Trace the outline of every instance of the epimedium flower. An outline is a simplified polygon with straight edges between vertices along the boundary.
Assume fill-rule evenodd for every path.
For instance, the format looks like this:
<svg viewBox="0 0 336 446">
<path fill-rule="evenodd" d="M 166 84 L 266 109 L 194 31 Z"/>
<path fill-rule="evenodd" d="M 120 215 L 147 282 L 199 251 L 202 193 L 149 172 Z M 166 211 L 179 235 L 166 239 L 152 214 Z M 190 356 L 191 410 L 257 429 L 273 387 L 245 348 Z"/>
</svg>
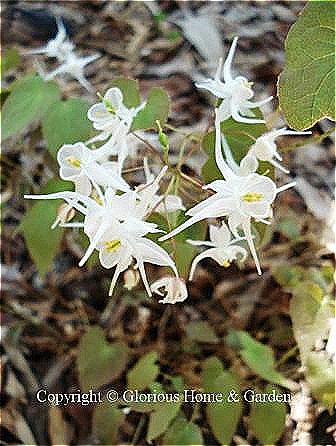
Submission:
<svg viewBox="0 0 336 446">
<path fill-rule="evenodd" d="M 159 241 L 163 241 L 174 236 L 193 224 L 201 220 L 208 218 L 227 217 L 229 227 L 235 237 L 239 238 L 238 229 L 242 229 L 253 258 L 255 262 L 258 274 L 261 274 L 261 268 L 253 241 L 251 226 L 252 220 L 259 221 L 268 224 L 268 218 L 272 216 L 272 204 L 275 198 L 278 193 L 295 185 L 295 183 L 291 183 L 278 188 L 270 178 L 254 173 L 243 176 L 239 175 L 233 171 L 225 161 L 223 157 L 221 145 L 221 133 L 218 109 L 215 113 L 215 127 L 216 131 L 215 142 L 215 155 L 216 163 L 224 178 L 223 180 L 216 180 L 203 188 L 214 190 L 215 194 L 201 202 L 186 212 L 191 218 L 170 233 L 160 238 Z"/>
<path fill-rule="evenodd" d="M 99 194 L 98 186 L 109 187 L 125 192 L 129 190 L 129 185 L 124 181 L 120 175 L 120 171 L 118 163 L 108 162 L 99 163 L 99 160 L 105 157 L 105 150 L 100 149 L 94 150 L 90 149 L 80 142 L 73 144 L 67 144 L 62 146 L 57 153 L 57 158 L 60 168 L 60 177 L 64 180 L 69 180 L 74 182 L 76 187 L 76 191 L 85 195 L 90 195 L 93 185 Z"/>
<path fill-rule="evenodd" d="M 110 287 L 109 295 L 112 295 L 114 287 L 121 272 L 125 271 L 129 266 L 134 258 L 136 261 L 134 268 L 138 269 L 148 295 L 152 296 L 145 270 L 144 263 L 147 262 L 161 266 L 166 266 L 171 267 L 177 276 L 177 271 L 173 261 L 166 251 L 154 242 L 144 237 L 148 232 L 153 232 L 153 228 L 151 224 L 135 219 L 130 219 L 121 223 L 115 223 L 107 228 L 97 244 L 97 248 L 99 251 L 99 259 L 103 267 L 108 268 L 116 267 Z"/>
<path fill-rule="evenodd" d="M 89 91 L 92 91 L 92 87 L 86 78 L 84 72 L 85 66 L 102 56 L 100 54 L 90 55 L 92 56 L 79 57 L 73 52 L 69 52 L 66 56 L 62 64 L 52 71 L 45 76 L 45 80 L 47 81 L 52 79 L 56 76 L 62 74 L 62 75 L 67 74 L 71 76 L 77 80 L 81 85 Z"/>
<path fill-rule="evenodd" d="M 209 257 L 213 259 L 221 266 L 226 268 L 229 267 L 233 260 L 238 259 L 242 261 L 246 259 L 247 255 L 246 249 L 236 244 L 236 243 L 244 238 L 232 238 L 231 234 L 226 224 L 223 221 L 220 227 L 212 225 L 209 226 L 210 241 L 201 241 L 187 240 L 187 242 L 195 246 L 208 246 L 209 248 L 195 257 L 191 265 L 189 277 L 189 281 L 193 279 L 194 274 L 197 264 L 203 259 Z"/>
<path fill-rule="evenodd" d="M 217 97 L 223 100 L 218 109 L 218 115 L 221 122 L 231 117 L 238 122 L 249 123 L 264 123 L 264 120 L 253 118 L 254 114 L 251 109 L 259 107 L 270 101 L 272 97 L 266 99 L 258 102 L 251 102 L 250 100 L 254 95 L 252 88 L 252 83 L 242 76 L 233 77 L 231 70 L 232 62 L 237 45 L 238 37 L 234 37 L 233 41 L 227 57 L 224 63 L 221 57 L 214 79 L 207 79 L 195 85 L 199 88 L 204 89 L 209 91 Z M 224 81 L 221 80 L 222 75 Z"/>
<path fill-rule="evenodd" d="M 120 166 L 122 166 L 125 159 L 129 153 L 127 138 L 134 118 L 140 110 L 144 107 L 145 103 L 133 108 L 127 108 L 123 103 L 123 95 L 120 89 L 116 87 L 111 87 L 105 94 L 101 102 L 93 105 L 88 111 L 88 119 L 93 122 L 93 127 L 101 132 L 89 140 L 86 144 L 90 144 L 99 141 L 109 140 L 100 148 L 111 155 L 117 155 Z"/>
<path fill-rule="evenodd" d="M 278 161 L 282 161 L 282 158 L 277 151 L 277 147 L 275 141 L 276 138 L 281 136 L 288 135 L 308 135 L 313 132 L 300 132 L 289 130 L 285 128 L 280 128 L 282 129 L 273 130 L 264 134 L 257 138 L 255 142 L 251 147 L 248 154 L 249 156 L 253 156 L 257 159 L 263 161 L 267 161 L 284 172 L 289 174 L 289 170 L 283 167 Z"/>
<path fill-rule="evenodd" d="M 70 53 L 74 50 L 75 46 L 67 37 L 66 30 L 63 22 L 61 18 L 56 18 L 57 28 L 57 33 L 54 39 L 51 39 L 45 46 L 31 50 L 25 53 L 29 55 L 38 54 L 44 54 L 49 57 L 56 58 L 61 61 L 64 61 Z"/>
<path fill-rule="evenodd" d="M 116 87 L 108 89 L 101 101 L 102 102 L 92 105 L 88 111 L 88 117 L 93 123 L 93 127 L 97 130 L 105 131 L 107 136 L 101 139 L 105 139 L 118 129 L 121 120 L 126 124 L 128 131 L 135 116 L 143 105 L 138 106 L 140 107 L 128 108 L 123 104 L 123 95 L 120 89 Z"/>
<path fill-rule="evenodd" d="M 78 266 L 83 266 L 96 248 L 99 252 L 99 258 L 103 267 L 108 268 L 116 267 L 111 283 L 109 294 L 111 295 L 120 274 L 128 268 L 134 259 L 147 292 L 150 297 L 151 293 L 145 270 L 144 263 L 148 262 L 161 266 L 171 267 L 176 275 L 178 275 L 175 264 L 166 251 L 154 242 L 144 237 L 149 233 L 160 232 L 155 224 L 146 222 L 138 216 L 136 204 L 136 192 L 132 190 L 121 195 L 117 195 L 110 187 L 105 193 L 102 203 L 82 194 L 67 191 L 44 195 L 26 195 L 25 198 L 36 199 L 64 199 L 71 207 L 84 214 L 84 222 L 63 223 L 62 227 L 72 227 L 83 228 L 90 241 L 89 246 Z"/>
<path fill-rule="evenodd" d="M 159 303 L 168 304 L 174 304 L 178 302 L 182 302 L 187 299 L 188 293 L 186 285 L 183 279 L 177 277 L 167 276 L 159 279 L 150 285 L 151 291 L 163 297 L 163 299 L 159 300 Z"/>
</svg>

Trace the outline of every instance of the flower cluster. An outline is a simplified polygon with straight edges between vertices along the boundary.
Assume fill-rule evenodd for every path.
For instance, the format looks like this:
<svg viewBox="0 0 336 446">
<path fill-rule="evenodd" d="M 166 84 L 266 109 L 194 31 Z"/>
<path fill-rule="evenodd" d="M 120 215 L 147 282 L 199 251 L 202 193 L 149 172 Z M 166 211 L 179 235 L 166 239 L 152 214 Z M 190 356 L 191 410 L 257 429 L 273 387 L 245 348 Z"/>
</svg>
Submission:
<svg viewBox="0 0 336 446">
<path fill-rule="evenodd" d="M 166 213 L 185 210 L 180 197 L 160 192 L 160 181 L 167 172 L 169 166 L 163 166 L 157 177 L 151 172 L 146 157 L 144 163 L 145 183 L 132 188 L 123 177 L 123 165 L 129 154 L 129 140 L 134 119 L 145 104 L 131 109 L 125 106 L 121 89 L 114 87 L 109 89 L 99 103 L 93 105 L 88 112 L 88 117 L 98 134 L 85 143 L 67 144 L 61 147 L 57 156 L 61 179 L 74 182 L 75 192 L 59 192 L 47 195 L 26 195 L 31 199 L 63 199 L 67 203 L 58 216 L 54 226 L 58 224 L 64 227 L 81 228 L 89 239 L 90 243 L 78 266 L 83 266 L 94 251 L 98 251 L 101 265 L 106 268 L 115 268 L 110 288 L 110 296 L 120 274 L 132 267 L 131 271 L 138 270 L 147 292 L 151 297 L 152 291 L 163 296 L 162 303 L 175 303 L 187 299 L 187 290 L 184 280 L 180 278 L 174 261 L 160 245 L 146 237 L 151 233 L 163 232 L 157 225 L 147 221 L 152 212 Z M 235 161 L 221 129 L 221 122 L 230 117 L 240 122 L 255 124 L 264 121 L 253 118 L 251 109 L 259 106 L 271 99 L 257 103 L 249 102 L 254 94 L 247 79 L 241 76 L 232 77 L 231 66 L 237 42 L 235 38 L 225 63 L 220 62 L 215 78 L 206 80 L 196 86 L 209 90 L 221 100 L 220 104 L 215 110 L 215 160 L 223 177 L 203 187 L 212 191 L 212 195 L 186 212 L 191 218 L 168 234 L 161 237 L 159 241 L 167 240 L 198 221 L 210 218 L 221 218 L 220 226 L 210 225 L 210 241 L 187 240 L 195 246 L 205 245 L 209 248 L 194 258 L 188 278 L 192 281 L 197 263 L 208 256 L 224 267 L 228 267 L 234 260 L 246 260 L 248 246 L 256 265 L 257 271 L 261 275 L 261 269 L 254 243 L 251 227 L 253 221 L 269 224 L 272 216 L 272 206 L 277 193 L 293 186 L 294 182 L 278 188 L 272 179 L 257 172 L 259 161 L 267 161 L 286 171 L 275 159 L 281 160 L 274 141 L 278 136 L 297 133 L 286 129 L 274 130 L 263 135 L 257 139 L 239 165 Z M 68 60 L 67 52 L 72 51 L 72 46 L 66 39 L 64 27 L 59 23 L 59 34 L 43 51 L 49 55 L 61 54 L 64 60 Z M 149 285 L 144 266 L 146 262 L 173 269 L 175 276 L 164 277 Z M 72 221 L 75 209 L 85 217 L 80 221 Z M 89 148 L 92 143 L 101 143 L 100 148 Z"/>
<path fill-rule="evenodd" d="M 41 68 L 40 70 L 41 74 L 45 80 L 51 80 L 57 75 L 68 74 L 74 78 L 85 88 L 90 92 L 93 88 L 85 77 L 84 70 L 85 66 L 92 62 L 100 57 L 100 54 L 95 54 L 90 56 L 80 57 L 74 51 L 75 47 L 74 43 L 70 41 L 67 36 L 65 27 L 61 19 L 57 18 L 57 27 L 58 31 L 54 39 L 50 40 L 45 46 L 28 51 L 26 54 L 44 54 L 50 58 L 55 58 L 61 63 L 58 67 L 49 73 L 45 74 Z"/>
<path fill-rule="evenodd" d="M 274 159 L 275 157 L 281 160 L 274 141 L 276 137 L 287 134 L 309 134 L 310 132 L 300 133 L 284 129 L 276 130 L 265 134 L 257 139 L 239 165 L 235 162 L 229 147 L 221 130 L 221 122 L 231 117 L 239 122 L 254 124 L 266 121 L 254 118 L 250 109 L 261 106 L 272 99 L 272 96 L 261 102 L 253 103 L 249 101 L 254 94 L 251 88 L 252 84 L 243 76 L 233 77 L 231 70 L 232 61 L 238 40 L 235 36 L 225 63 L 221 59 L 214 79 L 206 79 L 196 87 L 206 89 L 222 100 L 220 104 L 215 110 L 215 155 L 216 163 L 223 176 L 223 180 L 217 180 L 203 187 L 216 193 L 190 209 L 185 214 L 192 217 L 173 231 L 158 240 L 163 241 L 169 239 L 195 223 L 206 218 L 220 218 L 227 217 L 228 225 L 236 240 L 241 239 L 237 230 L 241 229 L 247 242 L 256 266 L 258 274 L 262 274 L 260 264 L 254 244 L 251 226 L 252 220 L 269 225 L 272 214 L 272 205 L 275 198 L 278 193 L 295 185 L 291 183 L 278 188 L 271 178 L 256 173 L 260 160 L 265 160 L 283 169 Z M 239 249 L 233 249 L 232 245 L 235 241 L 230 242 L 230 237 L 226 231 L 226 226 L 222 226 L 219 232 L 223 236 L 215 235 L 214 229 L 210 235 L 212 248 L 196 258 L 193 265 L 202 258 L 210 256 L 220 264 L 226 266 L 240 254 L 244 259 L 246 254 Z M 191 279 L 194 273 L 192 267 L 190 274 Z M 226 161 L 223 156 L 222 145 L 223 145 Z M 221 80 L 222 71 L 224 81 Z"/>
</svg>

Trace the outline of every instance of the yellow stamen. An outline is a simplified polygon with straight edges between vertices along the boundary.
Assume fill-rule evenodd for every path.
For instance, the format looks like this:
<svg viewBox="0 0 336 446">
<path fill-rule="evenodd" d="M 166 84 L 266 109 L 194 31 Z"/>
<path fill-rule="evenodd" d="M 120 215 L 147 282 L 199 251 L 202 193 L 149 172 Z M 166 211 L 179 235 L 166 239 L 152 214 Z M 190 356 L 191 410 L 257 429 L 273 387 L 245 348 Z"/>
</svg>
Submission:
<svg viewBox="0 0 336 446">
<path fill-rule="evenodd" d="M 95 190 L 94 190 L 91 195 L 92 197 L 99 205 L 103 206 L 103 202 L 101 198 L 100 198 Z"/>
<path fill-rule="evenodd" d="M 264 197 L 264 194 L 260 193 L 248 192 L 250 193 L 247 193 L 242 196 L 242 200 L 249 203 L 261 201 Z"/>
<path fill-rule="evenodd" d="M 225 268 L 228 268 L 229 267 L 231 263 L 230 261 L 226 259 L 226 260 L 223 261 L 221 265 L 222 266 Z"/>
<path fill-rule="evenodd" d="M 110 113 L 115 115 L 117 110 L 113 107 L 112 108 L 112 104 L 109 101 L 105 100 L 104 99 L 104 104 L 108 112 L 110 112 Z"/>
<path fill-rule="evenodd" d="M 111 253 L 118 249 L 121 245 L 121 241 L 119 240 L 112 240 L 104 243 L 105 247 L 106 250 Z"/>
<path fill-rule="evenodd" d="M 79 159 L 71 158 L 73 157 L 69 157 L 66 159 L 69 164 L 74 167 L 79 168 L 80 168 L 81 164 Z"/>
</svg>

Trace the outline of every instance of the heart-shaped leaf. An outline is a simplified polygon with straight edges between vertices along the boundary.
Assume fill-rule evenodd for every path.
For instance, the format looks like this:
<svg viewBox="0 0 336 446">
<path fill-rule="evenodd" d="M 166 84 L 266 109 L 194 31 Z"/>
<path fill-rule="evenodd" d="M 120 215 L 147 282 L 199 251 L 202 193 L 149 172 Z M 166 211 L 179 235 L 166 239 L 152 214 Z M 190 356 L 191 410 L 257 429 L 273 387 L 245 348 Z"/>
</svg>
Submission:
<svg viewBox="0 0 336 446">
<path fill-rule="evenodd" d="M 224 371 L 216 377 L 216 378 L 211 384 L 208 380 L 206 383 L 207 391 L 217 395 L 221 394 L 223 398 L 222 402 L 214 403 L 207 403 L 206 412 L 208 421 L 215 436 L 221 444 L 230 444 L 232 437 L 236 430 L 237 425 L 241 416 L 243 407 L 240 398 L 240 388 L 238 378 L 230 371 Z M 238 397 L 236 401 L 230 401 L 230 392 L 235 392 Z"/>
<path fill-rule="evenodd" d="M 44 138 L 47 140 L 49 152 L 55 157 L 56 157 L 58 149 L 64 144 L 72 144 L 81 141 L 87 141 L 92 133 L 92 126 L 87 117 L 87 113 L 89 106 L 87 102 L 76 98 L 71 98 L 65 101 L 57 101 L 49 109 L 42 120 L 42 130 Z"/>
<path fill-rule="evenodd" d="M 292 27 L 288 34 L 285 45 L 286 51 L 286 62 L 284 70 L 279 77 L 278 92 L 281 107 L 288 123 L 293 129 L 302 130 L 312 127 L 316 122 L 325 117 L 335 120 L 335 5 L 333 1 L 315 2 L 308 1 L 298 21 Z"/>
<path fill-rule="evenodd" d="M 2 141 L 22 130 L 31 123 L 41 118 L 51 105 L 58 100 L 60 96 L 60 92 L 59 88 L 55 82 L 46 82 L 38 76 L 33 75 L 19 81 L 15 84 L 10 94 L 2 108 L 2 132 L 1 139 Z"/>
<path fill-rule="evenodd" d="M 155 380 L 159 372 L 159 367 L 156 363 L 158 360 L 158 356 L 157 352 L 150 352 L 141 358 L 136 364 L 128 373 L 127 377 L 128 383 L 128 388 L 132 390 L 136 390 L 140 391 L 150 386 Z"/>
<path fill-rule="evenodd" d="M 139 130 L 141 129 L 156 128 L 156 121 L 158 120 L 162 123 L 166 122 L 169 113 L 170 103 L 169 98 L 167 94 L 164 90 L 160 88 L 155 87 L 150 90 L 146 104 L 144 108 L 138 112 L 134 119 L 132 124 L 131 131 Z"/>
<path fill-rule="evenodd" d="M 59 249 L 63 236 L 64 228 L 58 227 L 51 229 L 51 225 L 55 221 L 60 204 L 62 204 L 62 200 L 44 200 L 33 205 L 26 213 L 23 217 L 19 226 L 18 231 L 23 233 L 30 254 L 34 262 L 41 277 L 45 275 Z M 60 180 L 51 180 L 40 190 L 41 194 L 57 192 L 61 190 L 71 190 L 72 186 L 70 183 Z"/>
<path fill-rule="evenodd" d="M 249 417 L 249 426 L 261 444 L 268 445 L 274 445 L 280 437 L 285 427 L 286 415 L 287 410 L 285 403 L 276 401 L 272 402 L 266 401 L 268 402 L 256 402 L 252 403 L 252 408 Z M 268 384 L 262 393 L 270 395 L 274 392 L 278 395 L 281 395 L 281 391 L 278 387 Z"/>
<path fill-rule="evenodd" d="M 87 392 L 91 389 L 96 389 L 118 377 L 125 368 L 128 360 L 127 346 L 122 342 L 108 343 L 105 338 L 103 330 L 97 326 L 91 326 L 81 338 L 79 346 L 79 352 L 77 360 L 80 387 L 83 392 Z"/>
</svg>

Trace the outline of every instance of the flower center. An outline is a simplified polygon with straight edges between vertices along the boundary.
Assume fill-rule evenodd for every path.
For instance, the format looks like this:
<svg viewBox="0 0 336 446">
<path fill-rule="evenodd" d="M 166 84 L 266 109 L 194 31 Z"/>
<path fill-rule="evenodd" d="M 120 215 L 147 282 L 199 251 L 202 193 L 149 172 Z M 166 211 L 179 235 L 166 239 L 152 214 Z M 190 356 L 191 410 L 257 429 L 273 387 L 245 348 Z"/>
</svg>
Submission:
<svg viewBox="0 0 336 446">
<path fill-rule="evenodd" d="M 110 102 L 111 101 L 105 100 L 104 99 L 104 104 L 108 112 L 114 115 L 116 114 L 117 110 L 118 109 L 114 108 Z"/>
<path fill-rule="evenodd" d="M 74 158 L 70 157 L 69 157 L 66 159 L 67 161 L 72 167 L 79 168 L 81 167 L 81 163 L 79 159 Z"/>
<path fill-rule="evenodd" d="M 264 194 L 260 193 L 251 192 L 247 193 L 242 196 L 242 200 L 248 203 L 256 202 L 260 201 L 264 198 Z"/>
<path fill-rule="evenodd" d="M 223 268 L 227 268 L 229 267 L 231 263 L 230 261 L 226 259 L 227 260 L 224 260 L 221 264 L 221 266 L 225 267 Z"/>
<path fill-rule="evenodd" d="M 121 245 L 121 241 L 119 240 L 111 240 L 104 243 L 105 247 L 106 250 L 111 253 L 112 252 L 116 251 Z"/>
</svg>

